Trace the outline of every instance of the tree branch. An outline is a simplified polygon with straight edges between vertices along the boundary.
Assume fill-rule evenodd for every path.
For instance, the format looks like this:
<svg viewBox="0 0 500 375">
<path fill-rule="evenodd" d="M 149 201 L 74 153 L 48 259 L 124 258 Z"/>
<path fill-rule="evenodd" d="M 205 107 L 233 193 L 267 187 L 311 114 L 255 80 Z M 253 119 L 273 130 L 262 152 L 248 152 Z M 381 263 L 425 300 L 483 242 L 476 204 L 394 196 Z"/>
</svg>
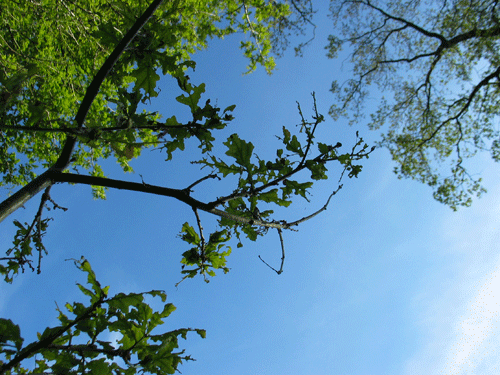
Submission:
<svg viewBox="0 0 500 375">
<path fill-rule="evenodd" d="M 249 224 L 264 227 L 288 229 L 289 225 L 285 223 L 270 222 L 253 218 L 247 218 L 231 214 L 216 208 L 220 203 L 215 202 L 207 203 L 202 202 L 193 198 L 187 193 L 185 189 L 176 189 L 146 184 L 145 182 L 138 183 L 112 179 L 100 177 L 58 172 L 52 172 L 50 179 L 52 183 L 62 183 L 66 182 L 80 184 L 126 190 L 171 197 L 176 199 L 194 208 L 244 224 Z"/>
<path fill-rule="evenodd" d="M 192 207 L 194 214 L 195 214 L 199 230 L 201 245 L 200 245 L 202 261 L 206 260 L 205 259 L 205 249 L 206 243 L 203 232 L 203 228 L 201 222 L 197 209 L 194 207 Z"/>
<path fill-rule="evenodd" d="M 201 178 L 190 185 L 186 188 L 184 190 L 189 193 L 191 192 L 193 187 L 207 179 L 218 179 L 220 182 L 221 178 L 220 177 L 213 173 L 210 174 Z"/>
<path fill-rule="evenodd" d="M 456 121 L 465 113 L 466 113 L 475 96 L 480 89 L 488 84 L 491 79 L 500 77 L 500 66 L 496 70 L 485 77 L 475 86 L 467 98 L 463 98 L 456 101 L 452 104 L 452 106 L 456 104 L 461 101 L 465 100 L 466 102 L 458 113 L 454 116 L 448 118 L 439 125 L 430 136 L 422 140 L 415 148 L 419 148 L 426 143 L 436 136 L 437 133 L 448 123 L 455 120 Z"/>
<path fill-rule="evenodd" d="M 109 132 L 127 130 L 152 130 L 157 131 L 171 129 L 188 128 L 186 129 L 202 127 L 200 126 L 202 125 L 194 122 L 189 122 L 186 124 L 172 125 L 168 125 L 154 121 L 148 121 L 148 125 L 138 125 L 130 127 L 116 126 L 118 127 L 94 127 L 90 128 L 86 127 L 82 128 L 70 128 L 66 127 L 56 128 L 49 128 L 34 126 L 17 126 L 0 124 L 0 129 L 10 130 L 22 132 L 39 132 L 62 133 L 69 134 L 70 136 L 87 135 L 89 132 L 97 130 L 100 132 Z"/>
<path fill-rule="evenodd" d="M 189 206 L 207 211 L 214 207 L 210 205 L 197 200 L 189 196 L 185 189 L 176 189 L 152 185 L 143 182 L 139 183 L 100 177 L 68 173 L 56 173 L 51 174 L 51 179 L 53 183 L 64 183 L 64 182 L 111 188 L 123 190 L 134 191 L 164 196 L 169 196 L 189 205 Z"/>
<path fill-rule="evenodd" d="M 431 32 L 411 22 L 402 18 L 394 16 L 386 12 L 382 9 L 375 6 L 369 1 L 364 2 L 359 0 L 359 3 L 364 4 L 373 9 L 377 11 L 386 17 L 392 20 L 397 21 L 406 25 L 418 32 L 426 36 L 440 40 L 442 43 L 446 43 L 447 39 L 442 35 L 437 33 Z"/>
</svg>

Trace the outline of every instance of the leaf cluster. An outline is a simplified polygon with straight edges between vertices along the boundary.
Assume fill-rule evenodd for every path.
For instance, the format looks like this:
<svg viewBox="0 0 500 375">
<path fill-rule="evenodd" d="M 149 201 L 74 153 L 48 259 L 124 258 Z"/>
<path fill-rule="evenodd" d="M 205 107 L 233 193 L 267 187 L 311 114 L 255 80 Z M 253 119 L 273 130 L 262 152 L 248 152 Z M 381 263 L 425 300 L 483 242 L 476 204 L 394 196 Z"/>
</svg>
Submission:
<svg viewBox="0 0 500 375">
<path fill-rule="evenodd" d="M 181 274 L 185 275 L 182 280 L 189 278 L 193 278 L 198 274 L 203 275 L 206 282 L 209 282 L 207 276 L 212 277 L 216 275 L 215 270 L 220 269 L 225 273 L 230 272 L 226 264 L 227 263 L 226 256 L 231 255 L 231 248 L 225 244 L 230 240 L 227 230 L 216 231 L 210 234 L 208 241 L 205 241 L 202 231 L 199 236 L 195 229 L 186 222 L 183 225 L 180 236 L 184 242 L 195 246 L 184 252 L 181 259 L 182 269 Z M 185 267 L 193 267 L 186 270 Z"/>
<path fill-rule="evenodd" d="M 88 261 L 83 258 L 74 262 L 76 267 L 87 274 L 87 283 L 90 288 L 77 284 L 82 293 L 90 299 L 88 304 L 77 302 L 65 305 L 67 313 L 57 308 L 60 325 L 46 329 L 38 335 L 38 340 L 23 346 L 24 340 L 21 336 L 20 328 L 9 319 L 0 318 L 1 333 L 0 338 L 0 374 L 26 373 L 27 369 L 22 367 L 22 361 L 36 356 L 36 368 L 31 371 L 71 374 L 92 372 L 98 374 L 174 374 L 179 364 L 192 358 L 184 354 L 184 350 L 178 350 L 180 337 L 186 339 L 188 332 L 196 332 L 204 339 L 205 330 L 187 328 L 161 333 L 152 332 L 175 310 L 175 306 L 166 302 L 165 292 L 155 290 L 143 293 L 120 293 L 112 297 L 108 297 L 109 287 L 101 287 Z M 154 311 L 145 301 L 146 296 L 159 297 L 164 304 L 162 311 Z M 120 338 L 115 342 L 109 341 L 111 334 Z"/>
<path fill-rule="evenodd" d="M 182 265 L 195 267 L 182 272 L 192 278 L 198 273 L 211 276 L 216 274 L 208 268 L 222 268 L 225 273 L 229 270 L 226 266 L 226 257 L 231 250 L 229 246 L 225 252 L 220 251 L 228 240 L 234 235 L 238 241 L 237 247 L 242 247 L 242 234 L 252 241 L 267 233 L 270 228 L 281 230 L 292 229 L 304 221 L 308 220 L 327 208 L 330 200 L 320 209 L 311 214 L 298 219 L 288 220 L 276 216 L 275 208 L 291 206 L 295 195 L 309 201 L 309 195 L 315 181 L 328 179 L 329 164 L 338 163 L 341 167 L 338 189 L 333 190 L 331 197 L 341 188 L 340 181 L 346 171 L 349 178 L 357 177 L 363 168 L 358 161 L 368 157 L 374 148 L 369 148 L 359 136 L 351 152 L 341 153 L 342 144 L 338 142 L 334 145 L 318 142 L 315 149 L 315 133 L 318 125 L 324 121 L 324 117 L 317 112 L 314 94 L 314 114 L 311 121 L 307 121 L 298 107 L 301 118 L 300 128 L 303 140 L 283 126 L 283 135 L 277 137 L 284 146 L 276 150 L 275 160 L 265 160 L 254 153 L 254 145 L 242 139 L 236 133 L 229 136 L 225 142 L 227 161 L 210 153 L 207 157 L 193 163 L 210 168 L 212 177 L 219 176 L 219 181 L 226 181 L 231 174 L 236 177 L 234 190 L 230 194 L 220 197 L 209 203 L 207 211 L 219 216 L 218 224 L 221 229 L 211 234 L 208 243 L 204 239 L 202 226 L 196 210 L 199 232 L 187 223 L 183 225 L 180 237 L 189 244 L 195 246 L 183 254 Z"/>
</svg>

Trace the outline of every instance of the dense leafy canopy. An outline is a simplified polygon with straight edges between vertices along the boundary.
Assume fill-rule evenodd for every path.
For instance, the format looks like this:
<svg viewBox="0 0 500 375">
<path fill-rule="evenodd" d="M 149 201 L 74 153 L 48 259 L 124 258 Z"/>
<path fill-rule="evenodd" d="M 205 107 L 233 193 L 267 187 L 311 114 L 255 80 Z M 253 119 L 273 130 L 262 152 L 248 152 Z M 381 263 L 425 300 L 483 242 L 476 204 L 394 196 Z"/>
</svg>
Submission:
<svg viewBox="0 0 500 375">
<path fill-rule="evenodd" d="M 74 118 L 89 84 L 109 54 L 147 7 L 149 2 L 128 0 L 28 1 L 6 1 L 2 2 L 0 52 L 0 128 L 1 184 L 12 187 L 26 184 L 33 179 L 40 167 L 47 168 L 57 160 L 67 135 L 78 136 L 79 142 L 72 156 L 71 168 L 87 170 L 94 176 L 104 176 L 98 160 L 115 156 L 125 172 L 130 171 L 129 160 L 139 155 L 143 146 L 155 146 L 162 141 L 170 151 L 181 146 L 184 139 L 191 136 L 195 125 L 182 131 L 169 130 L 180 125 L 173 116 L 162 122 L 158 113 L 137 112 L 138 105 L 159 94 L 156 84 L 160 77 L 158 73 L 173 75 L 184 83 L 181 87 L 185 90 L 195 89 L 185 84 L 184 69 L 195 66 L 188 60 L 195 51 L 206 47 L 210 38 L 221 38 L 231 33 L 243 32 L 251 37 L 240 46 L 250 62 L 248 70 L 254 70 L 259 63 L 270 72 L 274 66 L 271 47 L 288 41 L 277 36 L 300 26 L 309 15 L 306 2 L 286 2 L 242 1 L 236 0 L 202 2 L 190 0 L 165 1 L 126 49 L 103 83 L 87 114 L 84 128 L 74 125 Z M 197 114 L 195 121 L 200 121 L 211 107 Z M 95 189 L 95 195 L 103 197 L 103 189 Z M 221 124 L 210 124 L 213 129 Z M 204 91 L 201 85 L 196 92 Z"/>
<path fill-rule="evenodd" d="M 443 0 L 437 1 L 415 0 L 388 1 L 366 0 L 333 0 L 330 8 L 340 36 L 330 36 L 328 48 L 329 57 L 335 57 L 344 44 L 348 44 L 355 77 L 342 84 L 334 82 L 332 89 L 339 101 L 330 110 L 331 116 L 345 115 L 358 122 L 365 113 L 365 104 L 370 95 L 369 86 L 373 84 L 383 96 L 368 125 L 373 129 L 384 129 L 381 144 L 388 148 L 398 165 L 395 171 L 399 177 L 409 177 L 430 185 L 434 190 L 434 198 L 454 209 L 461 205 L 470 206 L 473 196 L 478 196 L 486 190 L 481 186 L 481 179 L 470 174 L 466 160 L 486 149 L 495 161 L 500 161 L 500 135 L 498 126 L 500 82 L 500 6 L 496 0 Z"/>
</svg>

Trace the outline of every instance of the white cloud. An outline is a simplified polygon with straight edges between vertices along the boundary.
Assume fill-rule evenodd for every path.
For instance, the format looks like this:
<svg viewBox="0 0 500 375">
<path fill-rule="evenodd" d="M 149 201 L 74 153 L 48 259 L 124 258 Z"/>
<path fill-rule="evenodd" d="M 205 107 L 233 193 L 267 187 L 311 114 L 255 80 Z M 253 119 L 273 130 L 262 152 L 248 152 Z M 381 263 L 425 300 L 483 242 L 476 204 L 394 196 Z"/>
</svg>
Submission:
<svg viewBox="0 0 500 375">
<path fill-rule="evenodd" d="M 405 364 L 405 374 L 484 375 L 500 373 L 500 349 L 497 350 L 500 333 L 500 245 L 500 186 L 496 186 L 483 198 L 474 202 L 473 207 L 443 216 L 442 238 L 436 239 L 436 256 L 443 264 L 442 268 L 437 268 L 434 275 L 424 275 L 420 294 L 414 298 L 414 305 L 418 312 L 419 326 L 423 339 L 421 347 Z"/>
<path fill-rule="evenodd" d="M 497 266 L 495 271 L 486 277 L 474 298 L 470 302 L 465 315 L 460 317 L 457 327 L 455 327 L 456 335 L 455 340 L 448 349 L 448 353 L 444 367 L 441 373 L 453 375 L 474 374 L 481 362 L 486 361 L 499 363 L 500 359 L 494 341 L 500 337 L 498 327 L 500 312 L 500 270 Z"/>
</svg>

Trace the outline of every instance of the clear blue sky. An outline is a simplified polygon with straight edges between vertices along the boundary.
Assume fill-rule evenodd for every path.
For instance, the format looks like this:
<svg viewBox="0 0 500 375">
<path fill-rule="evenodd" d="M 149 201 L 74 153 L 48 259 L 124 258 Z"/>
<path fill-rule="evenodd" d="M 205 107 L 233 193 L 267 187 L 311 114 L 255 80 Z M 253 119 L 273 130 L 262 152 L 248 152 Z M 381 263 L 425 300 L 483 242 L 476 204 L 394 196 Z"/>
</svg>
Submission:
<svg viewBox="0 0 500 375">
<path fill-rule="evenodd" d="M 106 201 L 93 201 L 88 186 L 55 186 L 51 196 L 69 212 L 55 212 L 45 243 L 50 255 L 43 259 L 41 275 L 27 273 L 18 277 L 12 285 L 0 284 L 0 315 L 18 322 L 28 343 L 35 338 L 36 332 L 57 324 L 55 306 L 81 299 L 76 282 L 84 283 L 86 278 L 64 259 L 87 257 L 102 285 L 111 285 L 110 294 L 163 289 L 177 308 L 161 330 L 187 327 L 207 329 L 206 340 L 191 334 L 182 346 L 198 361 L 181 366 L 182 374 L 245 375 L 303 374 L 330 375 L 496 374 L 500 369 L 499 336 L 500 270 L 500 188 L 498 167 L 480 155 L 474 169 L 482 174 L 489 192 L 471 207 L 455 213 L 433 200 L 430 189 L 413 181 L 399 181 L 392 173 L 393 164 L 385 150 L 375 150 L 357 180 L 347 180 L 325 213 L 301 226 L 299 232 L 285 232 L 286 258 L 284 273 L 278 276 L 258 259 L 258 254 L 278 268 L 281 254 L 278 235 L 272 232 L 255 243 L 247 241 L 229 257 L 230 274 L 219 274 L 206 285 L 200 277 L 174 286 L 181 279 L 179 262 L 186 245 L 176 236 L 184 222 L 197 223 L 190 208 L 171 199 L 110 190 Z M 323 49 L 331 26 L 323 11 L 317 15 L 317 37 L 301 59 L 289 51 L 278 62 L 278 68 L 271 77 L 261 69 L 251 75 L 242 76 L 246 63 L 238 49 L 238 37 L 212 42 L 207 52 L 196 54 L 197 70 L 190 75 L 193 83 L 207 83 L 206 98 L 223 108 L 236 103 L 235 119 L 220 141 L 235 132 L 255 145 L 256 153 L 272 152 L 283 125 L 291 127 L 300 122 L 295 102 L 300 101 L 305 115 L 311 114 L 311 92 L 315 90 L 319 111 L 326 115 L 333 98 L 328 90 L 332 80 L 347 78 L 348 69 L 341 70 L 341 60 L 328 60 Z M 204 173 L 186 162 L 198 150 L 192 142 L 184 153 L 175 153 L 173 162 L 164 162 L 165 154 L 147 151 L 133 165 L 137 173 L 124 176 L 112 162 L 104 163 L 108 177 L 141 181 L 176 188 L 184 188 Z M 378 137 L 361 124 L 350 129 L 344 121 L 334 122 L 328 117 L 317 138 L 328 143 L 342 142 L 346 148 L 353 143 L 356 129 L 370 143 Z M 180 94 L 170 78 L 162 78 L 160 97 L 152 105 L 166 116 L 180 116 L 174 98 Z M 327 184 L 319 184 L 310 205 L 302 204 L 284 212 L 286 218 L 295 218 L 320 207 L 336 180 L 334 174 Z M 232 187 L 209 184 L 198 187 L 193 196 L 202 199 L 216 196 Z M 7 249 L 14 232 L 11 218 L 0 225 L 0 246 Z M 39 202 L 38 197 L 12 217 L 23 221 L 31 221 Z M 216 218 L 204 213 L 202 220 L 206 231 L 215 228 Z"/>
</svg>

